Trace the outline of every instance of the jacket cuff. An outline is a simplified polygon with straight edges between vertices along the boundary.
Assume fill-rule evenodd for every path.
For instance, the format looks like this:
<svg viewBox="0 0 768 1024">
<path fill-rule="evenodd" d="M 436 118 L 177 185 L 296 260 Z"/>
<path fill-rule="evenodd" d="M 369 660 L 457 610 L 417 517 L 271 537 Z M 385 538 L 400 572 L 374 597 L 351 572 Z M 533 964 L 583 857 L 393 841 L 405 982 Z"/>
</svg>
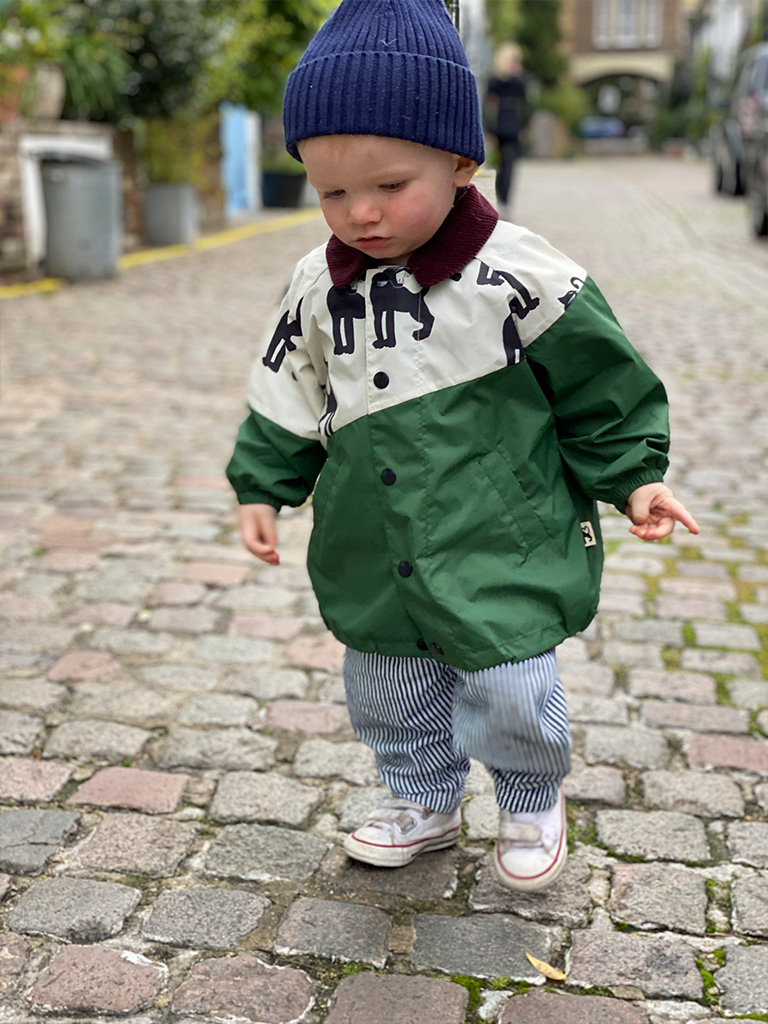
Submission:
<svg viewBox="0 0 768 1024">
<path fill-rule="evenodd" d="M 626 514 L 626 506 L 629 498 L 636 489 L 646 484 L 663 482 L 664 477 L 662 471 L 649 469 L 624 478 L 616 490 L 615 496 L 611 500 L 620 513 Z"/>
<path fill-rule="evenodd" d="M 272 506 L 279 512 L 284 504 L 270 494 L 260 491 L 239 491 L 235 490 L 237 500 L 240 505 L 260 503 Z"/>
</svg>

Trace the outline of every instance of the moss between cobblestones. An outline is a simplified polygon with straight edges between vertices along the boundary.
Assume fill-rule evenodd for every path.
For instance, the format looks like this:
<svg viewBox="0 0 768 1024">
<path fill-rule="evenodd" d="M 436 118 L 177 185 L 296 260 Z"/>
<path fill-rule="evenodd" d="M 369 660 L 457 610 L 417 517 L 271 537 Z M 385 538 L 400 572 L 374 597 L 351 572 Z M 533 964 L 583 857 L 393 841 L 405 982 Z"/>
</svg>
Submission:
<svg viewBox="0 0 768 1024">
<path fill-rule="evenodd" d="M 583 806 L 569 801 L 566 805 L 568 849 L 571 853 L 577 844 L 592 846 L 600 845 L 598 841 L 596 826 L 593 818 Z"/>
<path fill-rule="evenodd" d="M 724 675 L 716 673 L 714 676 L 716 687 L 716 702 L 721 705 L 728 706 L 735 706 L 728 689 L 727 683 L 732 677 L 728 675 Z"/>
<path fill-rule="evenodd" d="M 768 1022 L 768 1014 L 750 1014 L 746 1015 L 738 1015 L 730 1019 L 752 1020 L 766 1022 Z"/>
<path fill-rule="evenodd" d="M 707 969 L 702 960 L 697 958 L 696 963 L 697 967 L 702 978 L 704 989 L 703 999 L 700 1001 L 706 1006 L 715 1006 L 718 1002 L 718 995 L 709 990 L 716 987 L 714 975 Z"/>
<path fill-rule="evenodd" d="M 695 628 L 691 622 L 685 622 L 682 627 L 684 647 L 696 647 L 697 645 L 695 632 Z"/>
<path fill-rule="evenodd" d="M 662 650 L 662 659 L 667 670 L 675 671 L 680 669 L 681 665 L 681 649 L 668 647 Z"/>
</svg>

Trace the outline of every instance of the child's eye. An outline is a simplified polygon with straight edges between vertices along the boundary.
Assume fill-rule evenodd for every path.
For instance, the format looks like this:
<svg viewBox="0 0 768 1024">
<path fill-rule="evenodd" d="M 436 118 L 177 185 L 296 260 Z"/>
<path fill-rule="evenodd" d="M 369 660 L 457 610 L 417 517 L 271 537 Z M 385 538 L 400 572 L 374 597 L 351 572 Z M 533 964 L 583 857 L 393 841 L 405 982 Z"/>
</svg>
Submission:
<svg viewBox="0 0 768 1024">
<path fill-rule="evenodd" d="M 382 190 L 389 192 L 395 192 L 400 190 L 405 186 L 405 182 L 401 181 L 397 181 L 399 182 L 388 183 L 381 186 Z"/>
<path fill-rule="evenodd" d="M 333 190 L 335 191 L 321 192 L 320 195 L 323 200 L 329 199 L 341 198 L 344 194 L 344 190 Z"/>
</svg>

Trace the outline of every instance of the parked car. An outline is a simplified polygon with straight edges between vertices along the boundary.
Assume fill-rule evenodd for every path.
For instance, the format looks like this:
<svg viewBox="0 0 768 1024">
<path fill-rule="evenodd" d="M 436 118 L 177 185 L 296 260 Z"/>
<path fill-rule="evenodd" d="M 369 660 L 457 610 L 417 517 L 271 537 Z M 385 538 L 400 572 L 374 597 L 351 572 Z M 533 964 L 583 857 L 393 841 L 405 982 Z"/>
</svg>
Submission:
<svg viewBox="0 0 768 1024">
<path fill-rule="evenodd" d="M 750 171 L 754 163 L 752 143 L 760 123 L 768 113 L 768 43 L 762 43 L 744 52 L 739 59 L 728 105 L 721 123 L 713 127 L 711 135 L 715 190 L 732 195 L 742 195 L 747 188 Z"/>
</svg>

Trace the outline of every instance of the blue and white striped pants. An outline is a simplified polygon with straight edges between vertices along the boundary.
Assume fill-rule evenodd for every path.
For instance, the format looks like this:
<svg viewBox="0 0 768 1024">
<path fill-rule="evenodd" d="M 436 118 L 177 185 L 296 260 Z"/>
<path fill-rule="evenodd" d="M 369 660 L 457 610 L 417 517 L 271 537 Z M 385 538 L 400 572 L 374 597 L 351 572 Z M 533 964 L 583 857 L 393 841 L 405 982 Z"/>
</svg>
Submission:
<svg viewBox="0 0 768 1024">
<path fill-rule="evenodd" d="M 358 738 L 374 750 L 380 777 L 396 796 L 407 798 L 438 812 L 449 813 L 460 804 L 471 757 L 484 764 L 493 778 L 498 806 L 513 812 L 544 810 L 555 803 L 558 787 L 570 769 L 570 737 L 565 697 L 557 674 L 554 650 L 518 663 L 507 663 L 472 673 L 428 659 L 386 657 L 347 649 L 343 669 L 349 715 Z"/>
</svg>

